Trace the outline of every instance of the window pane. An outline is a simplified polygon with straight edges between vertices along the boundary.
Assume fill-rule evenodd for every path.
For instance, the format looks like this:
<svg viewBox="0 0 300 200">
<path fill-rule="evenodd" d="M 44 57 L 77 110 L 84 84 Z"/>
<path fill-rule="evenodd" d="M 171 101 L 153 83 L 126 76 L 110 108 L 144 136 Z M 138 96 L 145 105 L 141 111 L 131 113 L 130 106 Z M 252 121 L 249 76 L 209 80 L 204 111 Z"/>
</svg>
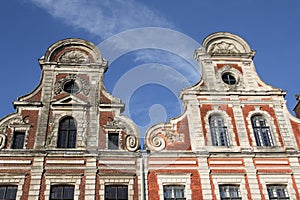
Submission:
<svg viewBox="0 0 300 200">
<path fill-rule="evenodd" d="M 60 148 L 75 148 L 76 146 L 76 137 L 77 133 L 76 124 L 75 120 L 71 117 L 66 117 L 60 121 L 59 128 L 59 130 L 57 138 L 57 147 Z"/>
<path fill-rule="evenodd" d="M 220 196 L 222 200 L 229 199 L 241 199 L 241 197 L 240 190 L 238 185 L 220 185 L 219 188 L 220 192 Z"/>
<path fill-rule="evenodd" d="M 227 127 L 225 126 L 223 118 L 221 116 L 215 115 L 216 116 L 212 116 L 209 118 L 210 130 L 211 130 L 212 144 L 216 146 L 229 146 L 229 139 L 227 129 Z"/>
<path fill-rule="evenodd" d="M 120 185 L 108 185 L 110 186 L 105 186 L 105 200 L 128 200 L 128 186 Z"/>
<path fill-rule="evenodd" d="M 119 149 L 119 134 L 117 133 L 108 133 L 108 149 Z"/>
<path fill-rule="evenodd" d="M 71 80 L 67 82 L 66 82 L 63 87 L 63 89 L 65 92 L 72 93 L 77 93 L 79 91 L 79 87 L 77 83 L 75 82 L 77 81 Z"/>
<path fill-rule="evenodd" d="M 50 200 L 73 200 L 74 198 L 74 186 L 66 185 L 54 185 L 56 186 L 51 186 L 50 196 Z"/>
<path fill-rule="evenodd" d="M 267 188 L 269 199 L 289 199 L 288 193 L 285 185 L 267 185 Z"/>
<path fill-rule="evenodd" d="M 163 187 L 164 193 L 164 199 L 167 200 L 185 200 L 185 197 L 184 192 L 185 186 L 177 185 L 167 185 Z"/>
<path fill-rule="evenodd" d="M 17 190 L 17 186 L 0 186 L 0 200 L 15 200 L 16 198 Z"/>
<path fill-rule="evenodd" d="M 254 115 L 251 119 L 252 125 L 257 146 L 273 146 L 272 133 L 271 135 L 270 127 L 269 127 L 267 122 L 264 118 L 263 116 L 259 115 L 255 116 Z"/>
<path fill-rule="evenodd" d="M 25 137 L 25 133 L 23 132 L 16 132 L 18 131 L 14 132 L 13 137 L 12 145 L 11 148 L 14 149 L 23 149 Z"/>
</svg>

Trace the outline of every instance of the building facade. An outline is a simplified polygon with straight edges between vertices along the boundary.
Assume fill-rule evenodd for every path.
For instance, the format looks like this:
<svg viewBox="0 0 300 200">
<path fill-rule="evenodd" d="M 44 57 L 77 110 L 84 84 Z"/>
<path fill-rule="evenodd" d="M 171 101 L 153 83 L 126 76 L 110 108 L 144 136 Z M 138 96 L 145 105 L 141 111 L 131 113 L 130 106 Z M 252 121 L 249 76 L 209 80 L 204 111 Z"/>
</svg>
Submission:
<svg viewBox="0 0 300 200">
<path fill-rule="evenodd" d="M 201 67 L 202 73 L 201 80 L 194 86 L 183 90 L 180 95 L 184 108 L 184 114 L 165 123 L 157 124 L 148 129 L 145 136 L 145 149 L 140 149 L 139 131 L 133 121 L 121 114 L 124 106 L 120 100 L 107 92 L 103 84 L 103 76 L 107 68 L 107 62 L 94 44 L 80 39 L 67 39 L 59 41 L 49 47 L 45 54 L 39 61 L 42 71 L 42 78 L 36 89 L 14 102 L 16 112 L 0 119 L 0 199 L 63 200 L 71 199 L 80 200 L 177 200 L 264 199 L 300 199 L 300 136 L 300 119 L 292 116 L 287 109 L 284 97 L 285 92 L 262 81 L 256 73 L 253 58 L 255 53 L 243 39 L 231 33 L 220 32 L 206 36 L 201 47 L 195 51 L 195 58 Z"/>
</svg>

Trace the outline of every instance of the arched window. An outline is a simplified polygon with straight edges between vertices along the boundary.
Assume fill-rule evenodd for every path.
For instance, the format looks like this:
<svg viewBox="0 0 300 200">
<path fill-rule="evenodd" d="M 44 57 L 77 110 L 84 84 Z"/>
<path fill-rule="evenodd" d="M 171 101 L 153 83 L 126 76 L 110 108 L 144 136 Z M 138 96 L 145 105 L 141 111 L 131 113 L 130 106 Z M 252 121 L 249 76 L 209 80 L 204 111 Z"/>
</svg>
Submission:
<svg viewBox="0 0 300 200">
<path fill-rule="evenodd" d="M 57 148 L 75 148 L 76 146 L 76 136 L 77 132 L 76 123 L 73 117 L 65 117 L 60 121 L 59 126 L 57 141 Z"/>
<path fill-rule="evenodd" d="M 251 118 L 252 125 L 257 146 L 272 146 L 274 145 L 270 128 L 267 122 L 263 116 L 261 115 L 256 115 Z"/>
<path fill-rule="evenodd" d="M 229 146 L 229 140 L 227 128 L 224 123 L 223 117 L 219 115 L 212 115 L 211 117 L 210 115 L 209 122 L 210 128 L 212 141 L 212 145 L 217 146 Z"/>
</svg>

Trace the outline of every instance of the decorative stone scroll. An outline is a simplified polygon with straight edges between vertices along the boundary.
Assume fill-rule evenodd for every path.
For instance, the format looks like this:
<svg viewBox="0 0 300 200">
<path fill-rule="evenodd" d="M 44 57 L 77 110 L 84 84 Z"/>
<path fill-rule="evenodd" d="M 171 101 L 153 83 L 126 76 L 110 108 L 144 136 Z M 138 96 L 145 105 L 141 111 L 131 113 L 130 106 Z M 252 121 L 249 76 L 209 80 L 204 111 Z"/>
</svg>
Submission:
<svg viewBox="0 0 300 200">
<path fill-rule="evenodd" d="M 163 150 L 166 148 L 166 144 L 170 144 L 176 142 L 184 142 L 183 134 L 177 133 L 174 132 L 176 131 L 170 130 L 158 129 L 153 131 L 149 138 L 147 148 L 151 149 L 149 150 L 159 151 Z"/>
<path fill-rule="evenodd" d="M 89 63 L 90 61 L 88 55 L 86 55 L 86 54 L 82 52 L 77 50 L 78 51 L 73 50 L 75 51 L 70 51 L 66 52 L 59 58 L 59 62 L 64 63 L 75 63 L 80 64 Z"/>
<path fill-rule="evenodd" d="M 214 54 L 239 54 L 240 52 L 236 46 L 232 43 L 228 43 L 228 42 L 223 41 L 221 42 L 212 44 L 209 50 L 208 51 L 209 53 Z"/>
<path fill-rule="evenodd" d="M 55 83 L 54 88 L 54 92 L 57 96 L 59 94 L 63 91 L 63 87 L 65 83 L 71 80 L 76 81 L 76 83 L 79 83 L 79 92 L 81 92 L 85 95 L 87 96 L 88 95 L 90 91 L 90 87 L 88 81 L 87 81 L 80 77 L 75 74 L 70 74 L 66 76 L 66 77 L 59 80 Z"/>
</svg>

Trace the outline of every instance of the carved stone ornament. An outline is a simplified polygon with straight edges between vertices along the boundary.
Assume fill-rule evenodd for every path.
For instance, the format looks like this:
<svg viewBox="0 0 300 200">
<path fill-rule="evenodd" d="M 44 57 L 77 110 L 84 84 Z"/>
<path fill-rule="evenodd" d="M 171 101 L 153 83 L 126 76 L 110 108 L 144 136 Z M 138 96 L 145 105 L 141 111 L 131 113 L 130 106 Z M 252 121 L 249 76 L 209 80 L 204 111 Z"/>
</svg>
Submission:
<svg viewBox="0 0 300 200">
<path fill-rule="evenodd" d="M 149 143 L 148 147 L 150 150 L 159 151 L 164 150 L 166 147 L 166 143 L 171 144 L 169 143 L 180 142 L 184 142 L 184 139 L 182 134 L 176 133 L 174 131 L 170 130 L 162 130 L 160 131 L 156 131 L 150 135 Z"/>
<path fill-rule="evenodd" d="M 125 145 L 127 150 L 133 152 L 137 150 L 138 146 L 138 140 L 136 136 L 132 135 L 127 135 L 125 139 Z"/>
<path fill-rule="evenodd" d="M 208 51 L 209 53 L 214 54 L 239 54 L 240 52 L 233 43 L 229 43 L 224 41 L 221 42 L 212 44 L 209 50 Z"/>
<path fill-rule="evenodd" d="M 66 76 L 66 77 L 59 80 L 55 83 L 54 87 L 54 91 L 55 95 L 56 95 L 60 94 L 63 90 L 64 84 L 69 81 L 72 80 L 77 82 L 75 83 L 79 83 L 79 92 L 81 92 L 85 95 L 87 96 L 88 95 L 90 91 L 90 87 L 88 81 L 85 80 L 75 74 L 70 74 Z"/>
<path fill-rule="evenodd" d="M 80 64 L 89 63 L 90 61 L 88 55 L 87 55 L 84 53 L 80 51 L 77 51 L 73 50 L 75 51 L 70 51 L 66 52 L 59 58 L 59 62 L 64 63 L 76 63 Z"/>
</svg>

